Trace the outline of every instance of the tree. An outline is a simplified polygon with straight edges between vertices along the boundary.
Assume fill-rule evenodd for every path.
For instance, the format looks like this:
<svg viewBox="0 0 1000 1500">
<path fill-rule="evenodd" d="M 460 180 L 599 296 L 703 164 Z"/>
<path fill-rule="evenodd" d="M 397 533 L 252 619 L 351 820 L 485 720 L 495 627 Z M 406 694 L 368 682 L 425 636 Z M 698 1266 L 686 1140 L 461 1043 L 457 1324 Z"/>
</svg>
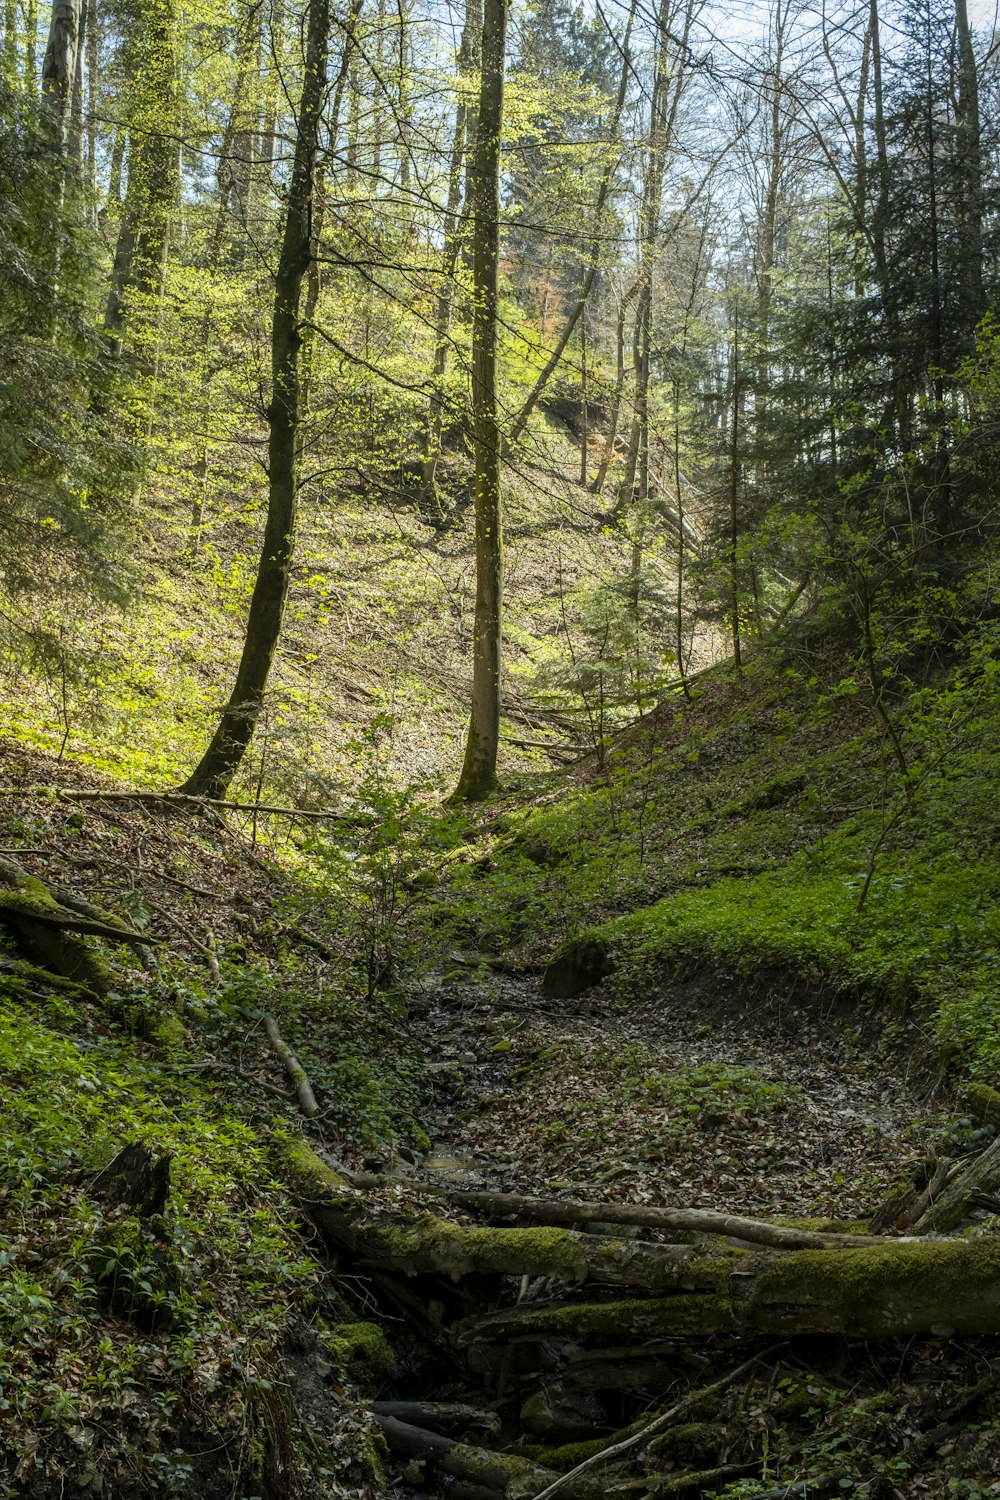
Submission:
<svg viewBox="0 0 1000 1500">
<path fill-rule="evenodd" d="M 484 11 L 481 77 L 472 180 L 474 303 L 472 393 L 474 430 L 476 575 L 471 716 L 463 765 L 454 797 L 463 801 L 481 800 L 495 790 L 499 736 L 503 566 L 500 432 L 497 401 L 497 336 L 500 211 L 499 170 L 503 115 L 507 12 L 506 0 L 486 0 Z"/>
<path fill-rule="evenodd" d="M 298 496 L 298 432 L 300 412 L 300 303 L 302 288 L 313 255 L 312 200 L 327 76 L 331 11 L 327 0 L 308 0 L 303 80 L 281 248 L 275 281 L 271 338 L 271 399 L 267 414 L 269 427 L 269 488 L 266 524 L 241 657 L 233 690 L 208 749 L 181 789 L 190 794 L 218 798 L 224 796 L 250 744 L 263 705 L 266 686 L 279 639 L 294 551 Z"/>
<path fill-rule="evenodd" d="M 127 193 L 121 215 L 104 325 L 116 354 L 121 352 L 126 322 L 138 314 L 135 342 L 139 348 L 146 339 L 148 316 L 144 317 L 148 298 L 157 298 L 162 286 L 170 220 L 178 195 L 178 101 L 176 55 L 176 11 L 173 0 L 144 0 L 145 8 L 137 14 L 133 34 L 136 61 L 131 80 Z"/>
</svg>

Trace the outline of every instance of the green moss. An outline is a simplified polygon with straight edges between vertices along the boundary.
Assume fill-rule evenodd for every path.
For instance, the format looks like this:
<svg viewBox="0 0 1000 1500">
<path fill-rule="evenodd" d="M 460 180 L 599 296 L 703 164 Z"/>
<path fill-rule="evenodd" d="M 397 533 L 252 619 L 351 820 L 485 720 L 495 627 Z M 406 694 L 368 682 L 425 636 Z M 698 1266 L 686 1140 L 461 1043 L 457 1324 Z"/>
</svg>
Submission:
<svg viewBox="0 0 1000 1500">
<path fill-rule="evenodd" d="M 170 1057 L 186 1051 L 186 1030 L 182 1021 L 176 1014 L 167 1013 L 158 1017 L 149 1028 L 149 1039 Z"/>
<path fill-rule="evenodd" d="M 741 1322 L 777 1331 L 801 1323 L 803 1309 L 824 1308 L 824 1329 L 871 1336 L 926 1332 L 941 1335 L 955 1331 L 975 1334 L 997 1317 L 1000 1300 L 1000 1243 L 983 1237 L 971 1240 L 888 1243 L 885 1248 L 799 1252 L 773 1260 L 755 1282 L 748 1302 L 739 1309 Z M 942 1289 L 953 1289 L 948 1297 Z"/>
<path fill-rule="evenodd" d="M 1000 1092 L 986 1084 L 979 1083 L 970 1085 L 962 1094 L 962 1102 L 965 1109 L 978 1121 L 1000 1126 Z"/>
<path fill-rule="evenodd" d="M 346 1180 L 324 1162 L 309 1146 L 301 1136 L 280 1132 L 275 1136 L 276 1162 L 277 1169 L 290 1183 L 297 1195 L 306 1200 L 322 1200 L 333 1194 L 342 1193 L 349 1186 Z"/>
<path fill-rule="evenodd" d="M 615 1435 L 572 1442 L 553 1447 L 538 1445 L 522 1445 L 516 1450 L 518 1455 L 556 1472 L 566 1472 L 610 1446 L 624 1434 Z"/>
<path fill-rule="evenodd" d="M 345 1323 L 322 1335 L 323 1343 L 337 1366 L 348 1379 L 367 1392 L 377 1390 L 395 1374 L 396 1366 L 395 1356 L 380 1327 L 372 1322 L 362 1321 L 353 1323 Z"/>
<path fill-rule="evenodd" d="M 471 1272 L 491 1272 L 518 1274 L 518 1270 L 555 1276 L 568 1281 L 582 1281 L 587 1273 L 586 1257 L 576 1236 L 566 1229 L 543 1227 L 516 1229 L 463 1226 L 425 1214 L 410 1224 L 383 1231 L 393 1255 L 402 1261 L 423 1257 L 432 1262 L 436 1269 L 457 1279 Z"/>
</svg>

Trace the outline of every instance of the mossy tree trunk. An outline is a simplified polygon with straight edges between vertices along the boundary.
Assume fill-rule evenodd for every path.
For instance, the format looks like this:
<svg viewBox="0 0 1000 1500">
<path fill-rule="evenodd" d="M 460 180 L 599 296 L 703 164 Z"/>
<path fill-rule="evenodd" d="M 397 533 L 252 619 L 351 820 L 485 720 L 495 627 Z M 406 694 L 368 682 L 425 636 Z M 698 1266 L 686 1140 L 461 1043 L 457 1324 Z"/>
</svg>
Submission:
<svg viewBox="0 0 1000 1500">
<path fill-rule="evenodd" d="M 300 408 L 300 299 L 312 252 L 312 200 L 328 62 L 331 10 L 326 0 L 311 0 L 308 12 L 305 64 L 292 171 L 287 193 L 287 209 L 275 287 L 272 324 L 272 394 L 269 409 L 269 499 L 263 542 L 236 682 L 209 747 L 180 790 L 188 794 L 223 798 L 250 744 L 263 705 L 266 686 L 278 643 L 293 559 L 297 514 L 297 467 Z"/>
</svg>

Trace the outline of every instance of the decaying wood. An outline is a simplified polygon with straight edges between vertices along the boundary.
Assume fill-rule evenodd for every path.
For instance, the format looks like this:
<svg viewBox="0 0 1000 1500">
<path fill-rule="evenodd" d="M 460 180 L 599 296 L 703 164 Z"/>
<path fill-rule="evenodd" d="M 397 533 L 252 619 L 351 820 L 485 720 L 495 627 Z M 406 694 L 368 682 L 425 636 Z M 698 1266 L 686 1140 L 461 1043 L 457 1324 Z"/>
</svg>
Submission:
<svg viewBox="0 0 1000 1500">
<path fill-rule="evenodd" d="M 714 1211 L 656 1207 L 632 1204 L 587 1202 L 564 1199 L 548 1200 L 510 1194 L 465 1190 L 449 1190 L 435 1194 L 464 1207 L 500 1217 L 511 1217 L 553 1225 L 600 1222 L 717 1235 L 752 1243 L 787 1249 L 855 1249 L 869 1247 L 882 1243 L 880 1239 L 870 1236 L 799 1229 Z"/>
<path fill-rule="evenodd" d="M 71 897 L 72 909 L 68 908 L 56 891 L 12 861 L 2 858 L 0 865 L 0 914 L 15 925 L 26 920 L 38 925 L 75 934 L 99 936 L 117 942 L 141 945 L 159 940 L 113 922 L 90 903 Z"/>
<path fill-rule="evenodd" d="M 102 956 L 84 941 L 82 933 L 111 937 L 115 941 L 133 940 L 144 943 L 144 936 L 102 923 L 98 923 L 67 910 L 43 881 L 31 875 L 14 861 L 4 858 L 0 862 L 0 919 L 10 927 L 36 963 L 43 968 L 76 981 L 97 997 L 103 997 L 110 987 L 111 974 Z"/>
<path fill-rule="evenodd" d="M 163 1213 L 170 1190 L 170 1169 L 171 1157 L 169 1153 L 156 1156 L 144 1143 L 130 1143 L 121 1149 L 107 1166 L 93 1177 L 90 1184 L 91 1194 L 128 1207 L 144 1218 Z"/>
<path fill-rule="evenodd" d="M 363 1200 L 353 1191 L 307 1204 L 310 1215 L 326 1237 L 341 1248 L 348 1249 L 364 1263 L 409 1275 L 439 1274 L 456 1281 L 473 1274 L 550 1277 L 571 1285 L 590 1280 L 605 1285 L 641 1288 L 687 1287 L 702 1284 L 695 1267 L 701 1252 L 687 1245 L 657 1245 L 549 1228 L 497 1229 L 459 1225 L 430 1214 L 415 1215 L 389 1214 L 379 1220 L 369 1217 Z"/>
<path fill-rule="evenodd" d="M 307 1117 L 311 1118 L 319 1114 L 319 1108 L 308 1076 L 292 1050 L 282 1038 L 276 1023 L 270 1015 L 264 1015 L 263 1026 L 271 1048 L 280 1059 L 290 1080 L 294 1086 L 299 1106 Z"/>
<path fill-rule="evenodd" d="M 892 1194 L 878 1207 L 869 1224 L 870 1233 L 876 1236 L 895 1231 L 915 1229 L 920 1219 L 937 1199 L 955 1164 L 948 1158 L 929 1158 L 915 1172 L 913 1178 Z"/>
<path fill-rule="evenodd" d="M 591 1295 L 575 1303 L 525 1303 L 457 1325 L 453 1331 L 462 1347 L 515 1340 L 561 1344 L 583 1340 L 596 1343 L 696 1337 L 714 1333 L 839 1334 L 860 1338 L 1000 1332 L 1000 1239 L 989 1235 L 971 1239 L 884 1239 L 849 1249 L 752 1250 L 726 1245 L 660 1245 L 586 1234 L 557 1227 L 485 1228 L 456 1225 L 429 1213 L 408 1216 L 391 1210 L 376 1218 L 365 1195 L 353 1189 L 301 1141 L 285 1156 L 298 1196 L 326 1239 L 376 1267 L 413 1274 L 444 1274 L 456 1281 L 471 1274 L 548 1276 L 567 1284 L 591 1283 Z M 601 1295 L 601 1287 L 618 1285 L 658 1294 L 609 1299 Z"/>
<path fill-rule="evenodd" d="M 524 1304 L 460 1324 L 457 1334 L 463 1346 L 485 1341 L 611 1340 L 700 1336 L 716 1333 L 839 1334 L 857 1338 L 990 1333 L 1000 1331 L 1000 1241 L 994 1236 L 960 1240 L 884 1241 L 878 1247 L 844 1255 L 838 1251 L 736 1252 L 726 1257 L 705 1254 L 688 1263 L 688 1285 L 700 1288 L 713 1281 L 712 1289 L 625 1300 L 597 1300 L 539 1305 Z"/>
<path fill-rule="evenodd" d="M 989 1203 L 1000 1197 L 1000 1140 L 996 1140 L 967 1166 L 951 1177 L 938 1194 L 935 1202 L 924 1212 L 920 1224 L 921 1232 L 947 1233 L 960 1225 L 983 1199 Z"/>
<path fill-rule="evenodd" d="M 410 1426 L 444 1432 L 477 1428 L 493 1433 L 500 1431 L 500 1419 L 496 1411 L 457 1402 L 397 1400 L 383 1400 L 372 1403 L 372 1413 L 379 1419 L 391 1417 Z"/>
<path fill-rule="evenodd" d="M 524 1459 L 456 1442 L 449 1438 L 408 1424 L 390 1416 L 376 1416 L 377 1421 L 391 1450 L 403 1456 L 424 1460 L 441 1472 L 478 1485 L 509 1500 L 532 1500 L 536 1495 L 553 1493 L 553 1484 L 561 1477 Z M 561 1487 L 568 1500 L 604 1500 L 604 1486 L 584 1476 L 562 1476 L 569 1483 Z"/>
</svg>

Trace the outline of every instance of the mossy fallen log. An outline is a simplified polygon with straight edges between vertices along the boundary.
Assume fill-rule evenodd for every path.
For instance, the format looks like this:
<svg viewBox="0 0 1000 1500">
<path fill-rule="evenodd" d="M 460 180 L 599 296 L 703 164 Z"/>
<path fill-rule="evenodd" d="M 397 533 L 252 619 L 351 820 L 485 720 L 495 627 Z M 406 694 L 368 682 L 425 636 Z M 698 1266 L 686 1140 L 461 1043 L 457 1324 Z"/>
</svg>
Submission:
<svg viewBox="0 0 1000 1500">
<path fill-rule="evenodd" d="M 376 1416 L 390 1450 L 402 1456 L 421 1460 L 443 1473 L 475 1484 L 507 1500 L 531 1500 L 560 1478 L 557 1474 L 514 1454 L 497 1452 L 454 1441 L 446 1436 L 415 1427 L 388 1416 Z M 603 1481 L 589 1475 L 569 1480 L 564 1492 L 568 1500 L 603 1500 L 606 1487 Z"/>
<path fill-rule="evenodd" d="M 382 1211 L 378 1218 L 368 1197 L 354 1189 L 300 1139 L 284 1144 L 282 1158 L 284 1170 L 313 1222 L 328 1241 L 365 1262 L 409 1275 L 440 1273 L 456 1281 L 473 1274 L 548 1276 L 571 1285 L 589 1281 L 606 1285 L 655 1289 L 698 1287 L 703 1273 L 692 1274 L 691 1267 L 712 1260 L 693 1246 L 651 1244 L 593 1235 L 552 1227 L 509 1229 L 459 1225 L 431 1213 L 407 1214 Z"/>
<path fill-rule="evenodd" d="M 721 1333 L 838 1334 L 857 1338 L 1000 1333 L 1000 1240 L 989 1236 L 975 1239 L 892 1242 L 844 1256 L 841 1252 L 808 1250 L 783 1254 L 738 1253 L 728 1261 L 709 1257 L 689 1265 L 689 1279 L 707 1289 L 683 1294 L 518 1306 L 461 1323 L 456 1334 L 463 1347 L 482 1342 L 608 1340 L 684 1337 Z"/>
<path fill-rule="evenodd" d="M 75 981 L 99 996 L 104 996 L 111 985 L 111 973 L 105 958 L 84 941 L 85 934 L 111 941 L 145 947 L 152 939 L 125 926 L 83 912 L 78 908 L 70 911 L 44 881 L 31 875 L 12 859 L 0 858 L 0 920 L 10 927 L 36 963 L 46 969 Z"/>
<path fill-rule="evenodd" d="M 883 1240 L 852 1248 L 747 1251 L 724 1245 L 655 1245 L 588 1235 L 559 1228 L 488 1229 L 457 1225 L 429 1213 L 411 1216 L 385 1209 L 382 1214 L 298 1138 L 282 1145 L 283 1167 L 310 1218 L 330 1242 L 383 1270 L 447 1275 L 455 1280 L 479 1274 L 548 1276 L 568 1284 L 593 1284 L 595 1294 L 580 1302 L 527 1303 L 460 1324 L 456 1330 L 462 1345 L 515 1339 L 568 1341 L 581 1338 L 611 1341 L 682 1338 L 718 1333 L 837 1334 L 860 1338 L 1000 1332 L 1000 1238 Z M 601 1299 L 601 1286 L 628 1286 L 660 1295 Z M 977 1182 L 994 1169 L 987 1160 L 999 1144 L 980 1157 Z"/>
</svg>

